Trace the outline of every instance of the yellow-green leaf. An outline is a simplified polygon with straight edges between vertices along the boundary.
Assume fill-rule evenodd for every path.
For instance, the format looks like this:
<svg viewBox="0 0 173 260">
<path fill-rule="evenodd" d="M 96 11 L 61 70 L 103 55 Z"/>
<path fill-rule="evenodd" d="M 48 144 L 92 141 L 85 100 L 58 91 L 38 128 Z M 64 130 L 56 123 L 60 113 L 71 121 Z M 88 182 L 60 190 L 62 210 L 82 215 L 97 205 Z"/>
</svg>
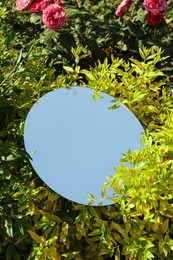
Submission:
<svg viewBox="0 0 173 260">
<path fill-rule="evenodd" d="M 43 243 L 47 240 L 43 237 L 38 236 L 35 232 L 34 232 L 30 230 L 27 230 L 33 240 L 38 243 Z"/>
</svg>

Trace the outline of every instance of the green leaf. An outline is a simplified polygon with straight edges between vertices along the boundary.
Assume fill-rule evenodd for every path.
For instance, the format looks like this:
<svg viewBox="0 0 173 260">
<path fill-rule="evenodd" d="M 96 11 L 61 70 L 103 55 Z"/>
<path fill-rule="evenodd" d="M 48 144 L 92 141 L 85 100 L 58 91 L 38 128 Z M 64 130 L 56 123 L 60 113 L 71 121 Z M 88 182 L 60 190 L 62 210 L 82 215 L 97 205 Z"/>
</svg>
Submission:
<svg viewBox="0 0 173 260">
<path fill-rule="evenodd" d="M 44 216 L 50 221 L 51 221 L 58 222 L 56 223 L 62 222 L 61 218 L 60 218 L 57 216 L 53 214 L 46 212 L 42 210 L 40 211 L 43 215 Z"/>
<path fill-rule="evenodd" d="M 109 110 L 113 110 L 118 108 L 122 105 L 118 104 L 115 104 L 113 105 L 108 108 Z"/>
<path fill-rule="evenodd" d="M 6 233 L 11 237 L 13 237 L 13 222 L 11 218 L 9 217 L 7 217 L 4 221 L 4 226 L 6 229 Z"/>
<path fill-rule="evenodd" d="M 93 194 L 92 194 L 88 192 L 88 194 L 89 198 L 87 199 L 88 205 L 92 205 L 96 200 L 96 199 Z"/>
<path fill-rule="evenodd" d="M 36 24 L 40 23 L 41 22 L 41 18 L 40 15 L 38 15 L 34 13 L 33 12 L 30 16 L 30 22 Z"/>
<path fill-rule="evenodd" d="M 92 95 L 92 98 L 94 102 L 95 104 L 97 100 L 97 98 L 102 98 L 104 97 L 99 94 L 99 93 L 95 91 Z"/>
<path fill-rule="evenodd" d="M 62 256 L 68 259 L 75 259 L 76 258 L 77 259 L 76 255 L 80 254 L 79 253 L 79 251 L 75 251 L 71 253 L 63 253 Z"/>
<path fill-rule="evenodd" d="M 170 218 L 166 219 L 162 225 L 162 232 L 163 234 L 167 232 L 168 231 L 169 223 L 169 219 Z"/>
<path fill-rule="evenodd" d="M 81 75 L 82 74 L 85 74 L 87 78 L 88 77 L 90 80 L 95 81 L 96 80 L 93 74 L 89 71 L 85 69 L 84 69 L 80 70 Z"/>
<path fill-rule="evenodd" d="M 89 236 L 97 236 L 102 234 L 102 232 L 101 228 L 99 229 L 93 230 L 92 232 L 87 235 Z"/>
<path fill-rule="evenodd" d="M 121 258 L 119 247 L 117 247 L 115 254 L 115 260 L 120 260 L 121 259 L 120 256 Z"/>
<path fill-rule="evenodd" d="M 71 72 L 71 73 L 75 72 L 74 69 L 68 66 L 63 66 L 63 67 L 67 72 Z"/>
<path fill-rule="evenodd" d="M 36 233 L 30 230 L 27 230 L 33 240 L 38 243 L 45 243 L 46 239 L 43 237 L 38 236 Z"/>
<path fill-rule="evenodd" d="M 160 113 L 159 109 L 158 109 L 155 107 L 151 105 L 150 104 L 147 108 L 148 112 L 156 113 Z"/>
</svg>

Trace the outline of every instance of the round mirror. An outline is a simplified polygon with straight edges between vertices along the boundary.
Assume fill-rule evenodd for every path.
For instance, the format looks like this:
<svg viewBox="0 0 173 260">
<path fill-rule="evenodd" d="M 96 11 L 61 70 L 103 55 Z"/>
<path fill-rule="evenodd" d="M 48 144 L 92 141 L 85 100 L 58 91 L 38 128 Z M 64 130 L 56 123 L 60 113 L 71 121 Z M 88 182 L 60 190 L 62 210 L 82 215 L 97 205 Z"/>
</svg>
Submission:
<svg viewBox="0 0 173 260">
<path fill-rule="evenodd" d="M 83 87 L 71 87 L 69 88 L 62 88 L 49 92 L 38 100 L 30 110 L 26 119 L 24 130 L 24 140 L 26 150 L 32 159 L 30 161 L 33 167 L 42 180 L 53 190 L 62 196 L 72 201 L 83 204 L 88 205 L 88 192 L 94 195 L 98 201 L 92 205 L 97 205 L 102 199 L 100 191 L 102 186 L 106 180 L 106 176 L 114 173 L 114 166 L 118 166 L 118 160 L 122 158 L 122 153 L 126 153 L 129 148 L 132 150 L 139 149 L 140 136 L 144 131 L 138 120 L 124 105 L 114 110 L 107 109 L 114 104 L 109 102 L 114 99 L 105 93 L 100 93 L 103 98 L 98 98 L 95 103 L 92 98 L 93 90 Z M 109 200 L 104 200 L 103 205 L 111 204 Z M 110 196 L 113 194 L 110 189 Z"/>
</svg>

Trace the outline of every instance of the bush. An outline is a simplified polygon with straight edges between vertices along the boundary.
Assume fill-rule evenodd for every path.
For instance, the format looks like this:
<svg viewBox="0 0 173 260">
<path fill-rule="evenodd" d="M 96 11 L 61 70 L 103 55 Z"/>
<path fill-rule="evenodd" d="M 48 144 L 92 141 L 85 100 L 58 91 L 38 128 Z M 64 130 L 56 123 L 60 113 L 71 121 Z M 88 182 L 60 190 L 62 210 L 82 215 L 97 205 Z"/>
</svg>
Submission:
<svg viewBox="0 0 173 260">
<path fill-rule="evenodd" d="M 132 259 L 172 259 L 173 255 L 172 222 L 173 215 L 172 204 L 173 188 L 172 165 L 173 160 L 172 141 L 173 130 L 172 79 L 172 54 L 171 50 L 172 38 L 171 0 L 163 22 L 155 27 L 151 27 L 144 22 L 143 12 L 138 3 L 131 7 L 123 19 L 114 17 L 116 5 L 111 1 L 65 1 L 63 5 L 67 13 L 68 21 L 64 27 L 57 31 L 50 31 L 44 28 L 35 16 L 25 12 L 19 12 L 15 10 L 15 1 L 3 1 L 1 2 L 0 17 L 1 25 L 0 32 L 0 123 L 0 179 L 1 183 L 0 192 L 0 259 L 8 259 Z M 127 106 L 139 119 L 145 130 L 145 134 L 142 138 L 144 145 L 144 149 L 134 152 L 128 151 L 121 159 L 122 163 L 108 179 L 102 189 L 102 196 L 106 197 L 106 188 L 111 186 L 119 197 L 109 199 L 115 203 L 111 206 L 97 207 L 80 205 L 67 200 L 50 190 L 37 176 L 30 166 L 23 142 L 23 127 L 27 113 L 35 101 L 49 91 L 63 86 L 85 85 L 95 90 L 94 99 L 100 91 L 110 94 Z M 132 164 L 130 168 L 124 165 L 124 161 Z"/>
</svg>

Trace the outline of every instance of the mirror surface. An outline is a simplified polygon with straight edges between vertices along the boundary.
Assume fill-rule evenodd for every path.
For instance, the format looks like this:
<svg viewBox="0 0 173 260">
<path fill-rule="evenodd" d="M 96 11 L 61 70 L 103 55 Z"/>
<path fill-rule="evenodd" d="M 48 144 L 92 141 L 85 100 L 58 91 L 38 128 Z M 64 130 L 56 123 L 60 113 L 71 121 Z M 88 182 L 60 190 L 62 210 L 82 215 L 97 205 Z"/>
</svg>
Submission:
<svg viewBox="0 0 173 260">
<path fill-rule="evenodd" d="M 114 104 L 109 102 L 114 99 L 106 94 L 100 93 L 103 98 L 98 98 L 95 104 L 92 98 L 93 90 L 83 87 L 71 87 L 69 88 L 62 88 L 49 92 L 38 100 L 30 110 L 26 119 L 24 130 L 24 140 L 26 150 L 32 159 L 30 162 L 39 176 L 49 187 L 62 196 L 72 201 L 83 204 L 88 205 L 88 192 L 92 193 L 98 201 L 93 204 L 95 207 L 102 199 L 100 190 L 108 175 L 114 174 L 114 167 L 119 165 L 118 160 L 122 158 L 122 153 L 126 153 L 127 149 L 135 150 L 139 149 L 140 137 L 144 131 L 138 120 L 126 107 L 122 106 L 114 110 L 107 109 Z M 102 205 L 107 205 L 111 204 L 109 200 L 105 200 Z M 112 195 L 111 189 L 108 195 Z"/>
</svg>

